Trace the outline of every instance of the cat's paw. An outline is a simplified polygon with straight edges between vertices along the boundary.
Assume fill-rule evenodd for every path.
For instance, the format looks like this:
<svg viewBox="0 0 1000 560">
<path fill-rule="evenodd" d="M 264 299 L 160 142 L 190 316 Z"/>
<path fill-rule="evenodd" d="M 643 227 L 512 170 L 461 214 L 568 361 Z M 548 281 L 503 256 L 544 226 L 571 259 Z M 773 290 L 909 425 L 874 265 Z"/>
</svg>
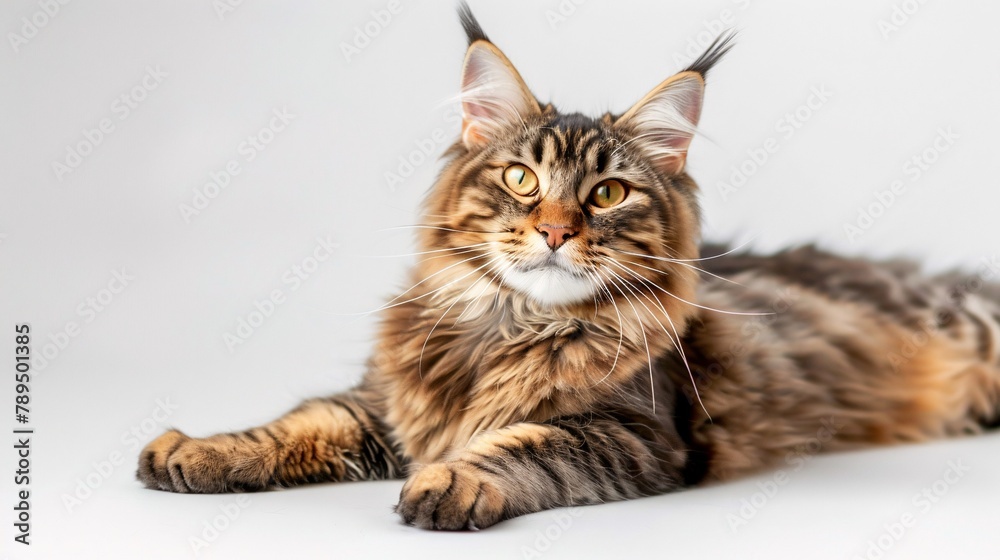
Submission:
<svg viewBox="0 0 1000 560">
<path fill-rule="evenodd" d="M 249 457 L 237 457 L 232 448 L 215 441 L 191 438 L 176 430 L 170 430 L 149 443 L 140 454 L 137 478 L 148 488 L 185 493 L 216 493 L 264 489 L 267 485 L 267 477 L 259 462 Z"/>
<path fill-rule="evenodd" d="M 446 530 L 480 529 L 493 525 L 503 518 L 505 497 L 487 474 L 467 463 L 459 461 L 428 465 L 411 476 L 405 484 L 395 511 L 400 514 L 405 522 L 425 529 Z"/>
</svg>

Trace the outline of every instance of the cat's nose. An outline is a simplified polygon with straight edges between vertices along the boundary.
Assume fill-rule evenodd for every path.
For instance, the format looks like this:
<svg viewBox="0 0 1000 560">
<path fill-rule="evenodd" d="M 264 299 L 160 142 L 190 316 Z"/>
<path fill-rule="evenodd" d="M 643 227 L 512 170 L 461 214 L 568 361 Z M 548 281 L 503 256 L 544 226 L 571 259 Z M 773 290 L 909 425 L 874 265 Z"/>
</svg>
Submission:
<svg viewBox="0 0 1000 560">
<path fill-rule="evenodd" d="M 552 251 L 556 251 L 568 240 L 578 233 L 576 229 L 570 226 L 543 224 L 536 226 L 536 230 L 544 237 L 549 247 Z"/>
</svg>

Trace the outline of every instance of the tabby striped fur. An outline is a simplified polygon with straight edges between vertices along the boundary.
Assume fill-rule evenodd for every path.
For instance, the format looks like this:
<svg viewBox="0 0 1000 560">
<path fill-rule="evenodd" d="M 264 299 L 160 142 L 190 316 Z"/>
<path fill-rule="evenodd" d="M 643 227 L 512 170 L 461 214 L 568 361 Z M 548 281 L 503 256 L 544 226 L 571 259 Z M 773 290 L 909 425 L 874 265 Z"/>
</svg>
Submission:
<svg viewBox="0 0 1000 560">
<path fill-rule="evenodd" d="M 347 394 L 309 401 L 270 425 L 196 440 L 174 430 L 151 442 L 140 456 L 138 478 L 149 487 L 176 492 L 249 491 L 314 482 L 407 477 L 396 509 L 405 522 L 429 529 L 479 529 L 511 517 L 554 507 L 598 503 L 661 493 L 764 469 L 822 437 L 824 450 L 846 449 L 978 432 L 998 421 L 1000 396 L 1000 290 L 982 283 L 995 269 L 985 268 L 977 283 L 956 284 L 957 278 L 924 279 L 909 265 L 846 260 L 807 247 L 771 256 L 739 255 L 707 247 L 700 255 L 697 186 L 684 171 L 686 151 L 699 116 L 705 75 L 730 46 L 730 38 L 719 39 L 692 67 L 664 82 L 623 115 L 587 116 L 561 113 L 531 96 L 517 73 L 463 6 L 461 14 L 470 42 L 463 73 L 464 135 L 448 150 L 446 166 L 430 193 L 418 239 L 424 258 L 410 270 L 410 287 L 384 306 L 379 337 L 362 384 Z M 629 186 L 626 200 L 611 209 L 592 206 L 590 189 L 611 177 Z M 530 168 L 538 177 L 538 192 L 520 195 L 504 186 L 504 170 L 516 163 Z"/>
</svg>

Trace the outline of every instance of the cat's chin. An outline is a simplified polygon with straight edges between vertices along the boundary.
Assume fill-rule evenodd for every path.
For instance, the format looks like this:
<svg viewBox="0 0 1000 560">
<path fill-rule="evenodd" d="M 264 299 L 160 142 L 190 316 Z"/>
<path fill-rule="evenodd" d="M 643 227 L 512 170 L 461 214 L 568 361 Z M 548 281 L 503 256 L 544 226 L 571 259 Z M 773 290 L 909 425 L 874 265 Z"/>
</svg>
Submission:
<svg viewBox="0 0 1000 560">
<path fill-rule="evenodd" d="M 503 272 L 502 277 L 504 283 L 539 304 L 546 306 L 563 306 L 582 302 L 591 299 L 596 290 L 593 281 L 584 276 L 579 275 L 557 265 L 549 265 L 526 270 L 513 268 L 509 268 Z"/>
</svg>

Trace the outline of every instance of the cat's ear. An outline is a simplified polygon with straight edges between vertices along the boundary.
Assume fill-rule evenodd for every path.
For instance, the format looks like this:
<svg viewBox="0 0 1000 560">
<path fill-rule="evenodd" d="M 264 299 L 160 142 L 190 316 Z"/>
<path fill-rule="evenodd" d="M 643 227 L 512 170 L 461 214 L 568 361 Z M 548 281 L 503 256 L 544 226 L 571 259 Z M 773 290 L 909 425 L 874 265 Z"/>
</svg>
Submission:
<svg viewBox="0 0 1000 560">
<path fill-rule="evenodd" d="M 462 141 L 468 147 L 482 145 L 494 138 L 501 129 L 514 125 L 520 125 L 527 117 L 540 114 L 540 107 L 515 68 L 503 53 L 489 41 L 464 1 L 459 8 L 461 21 L 469 39 L 469 46 L 463 63 L 461 96 L 463 115 Z"/>
<path fill-rule="evenodd" d="M 686 69 L 661 83 L 625 113 L 615 121 L 615 126 L 629 131 L 637 139 L 636 144 L 644 147 L 656 168 L 666 176 L 675 175 L 683 171 L 689 146 L 700 118 L 705 88 L 705 78 L 709 70 L 731 48 L 734 34 L 728 33 L 716 39 L 702 55 Z"/>
<path fill-rule="evenodd" d="M 663 82 L 615 121 L 615 126 L 627 129 L 636 139 L 635 144 L 643 148 L 658 171 L 667 176 L 678 174 L 683 170 L 689 145 L 693 137 L 700 116 L 704 90 L 704 82 L 702 76 L 694 72 L 684 71 Z"/>
</svg>

